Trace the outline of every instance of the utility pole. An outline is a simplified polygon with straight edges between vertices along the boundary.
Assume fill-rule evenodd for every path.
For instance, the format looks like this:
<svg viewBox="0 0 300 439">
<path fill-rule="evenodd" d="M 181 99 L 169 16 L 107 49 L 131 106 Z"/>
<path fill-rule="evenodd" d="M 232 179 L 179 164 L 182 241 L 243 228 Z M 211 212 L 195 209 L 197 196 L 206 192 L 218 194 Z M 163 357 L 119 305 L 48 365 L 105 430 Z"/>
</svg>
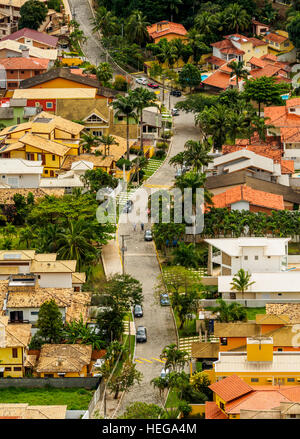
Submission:
<svg viewBox="0 0 300 439">
<path fill-rule="evenodd" d="M 125 251 L 128 249 L 125 246 L 125 237 L 131 236 L 129 235 L 120 235 L 122 240 L 121 252 L 122 258 L 122 273 L 124 276 L 125 272 Z"/>
</svg>

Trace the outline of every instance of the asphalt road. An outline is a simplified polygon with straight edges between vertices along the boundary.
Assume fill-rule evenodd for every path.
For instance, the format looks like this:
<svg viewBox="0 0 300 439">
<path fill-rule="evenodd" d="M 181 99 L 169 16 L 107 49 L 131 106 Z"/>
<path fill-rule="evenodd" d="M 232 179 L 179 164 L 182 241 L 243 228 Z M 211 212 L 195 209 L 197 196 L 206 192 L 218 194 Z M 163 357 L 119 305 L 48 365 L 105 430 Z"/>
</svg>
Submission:
<svg viewBox="0 0 300 439">
<path fill-rule="evenodd" d="M 120 407 L 119 414 L 123 412 L 128 404 L 137 401 L 160 404 L 157 392 L 149 382 L 160 374 L 163 364 L 157 361 L 163 348 L 169 344 L 176 343 L 176 335 L 170 307 L 162 307 L 155 298 L 154 291 L 160 271 L 153 242 L 144 242 L 144 235 L 138 223 L 135 232 L 132 224 L 119 224 L 119 242 L 121 242 L 121 234 L 129 235 L 125 238 L 125 245 L 127 249 L 125 253 L 125 271 L 140 281 L 143 286 L 144 304 L 143 302 L 144 317 L 135 319 L 135 326 L 141 325 L 147 328 L 148 341 L 144 343 L 137 343 L 135 356 L 137 369 L 143 373 L 143 380 L 141 385 L 136 385 L 125 396 Z M 199 139 L 199 130 L 195 128 L 193 115 L 182 113 L 175 118 L 175 132 L 167 160 L 147 182 L 147 185 L 162 185 L 173 184 L 175 169 L 168 164 L 169 158 L 183 150 L 184 144 L 188 139 Z M 173 107 L 179 98 L 171 97 Z M 147 223 L 144 229 L 151 228 L 151 224 Z"/>
</svg>

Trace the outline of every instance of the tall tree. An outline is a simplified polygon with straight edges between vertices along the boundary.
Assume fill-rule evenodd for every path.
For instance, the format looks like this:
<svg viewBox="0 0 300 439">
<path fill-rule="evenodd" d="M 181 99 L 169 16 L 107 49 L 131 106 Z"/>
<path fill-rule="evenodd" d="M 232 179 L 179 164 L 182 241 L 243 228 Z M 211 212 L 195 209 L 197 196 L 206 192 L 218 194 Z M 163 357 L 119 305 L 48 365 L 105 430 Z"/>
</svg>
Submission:
<svg viewBox="0 0 300 439">
<path fill-rule="evenodd" d="M 131 95 L 126 96 L 118 95 L 116 100 L 113 101 L 113 107 L 115 111 L 115 117 L 126 117 L 126 130 L 127 150 L 126 157 L 128 161 L 129 159 L 130 150 L 129 145 L 129 127 L 130 119 L 132 119 L 137 120 L 137 116 L 135 110 L 135 103 Z"/>
<path fill-rule="evenodd" d="M 247 321 L 247 315 L 246 308 L 242 306 L 238 303 L 234 302 L 229 305 L 227 305 L 225 301 L 221 299 L 217 299 L 216 301 L 218 304 L 217 306 L 213 308 L 213 314 L 218 314 L 217 320 L 220 322 L 229 323 L 229 322 L 242 321 Z"/>
<path fill-rule="evenodd" d="M 248 71 L 244 68 L 244 62 L 242 61 L 237 61 L 239 62 L 233 61 L 227 65 L 232 69 L 232 71 L 229 77 L 235 76 L 236 78 L 236 84 L 238 90 L 238 83 L 239 79 L 245 78 L 249 75 Z"/>
<path fill-rule="evenodd" d="M 161 359 L 165 358 L 165 369 L 169 368 L 170 370 L 175 372 L 179 372 L 183 370 L 186 364 L 188 364 L 188 353 L 185 351 L 180 350 L 176 345 L 177 344 L 170 344 L 165 347 L 162 351 L 161 355 L 160 356 Z"/>
<path fill-rule="evenodd" d="M 113 72 L 112 68 L 110 64 L 106 62 L 101 62 L 103 63 L 100 63 L 96 70 L 96 74 L 97 78 L 101 83 L 104 86 L 108 86 L 110 82 L 113 77 Z"/>
<path fill-rule="evenodd" d="M 177 15 L 179 12 L 179 8 L 182 4 L 182 0 L 165 0 L 164 5 L 165 7 L 166 5 L 168 9 L 170 14 L 170 21 L 173 22 L 174 13 Z"/>
<path fill-rule="evenodd" d="M 53 298 L 52 300 L 44 302 L 40 308 L 38 316 L 37 326 L 38 328 L 38 335 L 44 338 L 45 341 L 49 343 L 60 343 L 62 336 L 63 324 L 62 315 L 57 304 Z"/>
<path fill-rule="evenodd" d="M 254 79 L 247 80 L 245 84 L 244 91 L 244 96 L 249 100 L 255 100 L 258 104 L 258 114 L 260 117 L 261 109 L 261 104 L 270 105 L 282 105 L 282 101 L 281 96 L 284 92 L 288 91 L 289 87 L 287 83 L 276 83 L 274 77 L 269 77 L 264 76 Z"/>
<path fill-rule="evenodd" d="M 100 6 L 96 11 L 95 18 L 92 19 L 93 29 L 94 32 L 100 31 L 104 37 L 110 37 L 118 33 L 119 29 L 119 25 L 118 18 L 110 11 L 108 11 L 106 7 L 102 6 Z"/>
<path fill-rule="evenodd" d="M 224 22 L 229 32 L 234 31 L 238 33 L 247 29 L 251 22 L 251 18 L 248 14 L 246 10 L 241 7 L 239 3 L 235 3 L 228 5 L 223 14 L 224 18 Z"/>
<path fill-rule="evenodd" d="M 250 282 L 251 277 L 250 273 L 241 268 L 235 275 L 232 280 L 233 281 L 229 284 L 232 286 L 230 290 L 235 291 L 242 293 L 242 299 L 244 298 L 244 294 L 247 289 L 252 285 L 255 284 L 255 281 Z"/>
<path fill-rule="evenodd" d="M 119 374 L 115 374 L 109 382 L 108 386 L 115 394 L 113 399 L 117 399 L 120 391 L 127 392 L 130 388 L 136 384 L 140 384 L 143 376 L 142 373 L 135 369 L 137 365 L 127 360 L 123 365 L 121 372 Z"/>
<path fill-rule="evenodd" d="M 188 140 L 184 146 L 185 150 L 184 153 L 184 157 L 186 165 L 190 166 L 198 172 L 203 172 L 204 168 L 208 166 L 208 164 L 212 162 L 213 158 L 209 154 L 212 148 L 211 144 L 207 141 L 202 142 L 193 140 Z"/>
<path fill-rule="evenodd" d="M 300 12 L 297 12 L 287 26 L 287 30 L 289 35 L 289 37 L 292 42 L 299 51 L 300 47 Z"/>
<path fill-rule="evenodd" d="M 103 135 L 99 138 L 99 142 L 104 145 L 104 156 L 110 155 L 110 146 L 113 145 L 119 145 L 115 138 L 116 137 L 114 137 L 110 135 Z"/>
<path fill-rule="evenodd" d="M 38 0 L 28 0 L 21 6 L 20 11 L 20 19 L 18 25 L 18 29 L 25 28 L 29 28 L 35 30 L 37 30 L 40 26 L 45 20 L 47 15 L 48 9 L 46 5 L 42 2 Z"/>
<path fill-rule="evenodd" d="M 187 63 L 189 64 L 185 64 L 179 74 L 179 81 L 180 85 L 184 88 L 188 86 L 190 88 L 190 92 L 194 87 L 197 87 L 201 82 L 201 75 L 200 71 L 195 65 L 191 64 Z"/>
<path fill-rule="evenodd" d="M 129 17 L 125 28 L 127 37 L 130 42 L 138 43 L 139 45 L 143 45 L 149 40 L 149 36 L 147 28 L 150 24 L 146 19 L 142 12 L 138 10 L 134 10 Z"/>
<path fill-rule="evenodd" d="M 89 153 L 91 152 L 92 147 L 95 147 L 99 145 L 99 137 L 92 134 L 93 133 L 88 132 L 86 133 L 82 133 L 79 143 L 82 147 L 83 151 Z"/>
</svg>

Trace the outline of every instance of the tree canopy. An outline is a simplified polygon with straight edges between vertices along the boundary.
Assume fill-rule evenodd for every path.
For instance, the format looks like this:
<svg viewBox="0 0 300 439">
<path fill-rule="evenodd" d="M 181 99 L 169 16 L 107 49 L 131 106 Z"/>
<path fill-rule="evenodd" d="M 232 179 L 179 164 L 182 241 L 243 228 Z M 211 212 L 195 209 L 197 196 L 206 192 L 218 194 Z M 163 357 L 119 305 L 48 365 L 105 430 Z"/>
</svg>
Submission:
<svg viewBox="0 0 300 439">
<path fill-rule="evenodd" d="M 18 25 L 18 29 L 25 28 L 29 28 L 35 30 L 37 30 L 44 21 L 46 17 L 48 10 L 47 6 L 42 2 L 38 0 L 28 0 L 21 6 L 20 11 L 20 19 Z"/>
</svg>

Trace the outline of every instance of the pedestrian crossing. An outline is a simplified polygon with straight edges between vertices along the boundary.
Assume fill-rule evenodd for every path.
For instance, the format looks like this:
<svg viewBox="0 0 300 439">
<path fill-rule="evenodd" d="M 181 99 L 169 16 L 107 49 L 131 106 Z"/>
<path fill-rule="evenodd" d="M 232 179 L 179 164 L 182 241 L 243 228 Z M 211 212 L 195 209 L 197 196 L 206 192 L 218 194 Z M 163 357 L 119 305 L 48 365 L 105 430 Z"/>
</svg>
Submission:
<svg viewBox="0 0 300 439">
<path fill-rule="evenodd" d="M 147 364 L 145 365 L 152 364 L 161 363 L 162 365 L 165 364 L 166 360 L 166 358 L 160 359 L 156 357 L 145 358 L 143 357 L 137 357 L 133 360 L 137 363 L 142 364 Z"/>
</svg>

